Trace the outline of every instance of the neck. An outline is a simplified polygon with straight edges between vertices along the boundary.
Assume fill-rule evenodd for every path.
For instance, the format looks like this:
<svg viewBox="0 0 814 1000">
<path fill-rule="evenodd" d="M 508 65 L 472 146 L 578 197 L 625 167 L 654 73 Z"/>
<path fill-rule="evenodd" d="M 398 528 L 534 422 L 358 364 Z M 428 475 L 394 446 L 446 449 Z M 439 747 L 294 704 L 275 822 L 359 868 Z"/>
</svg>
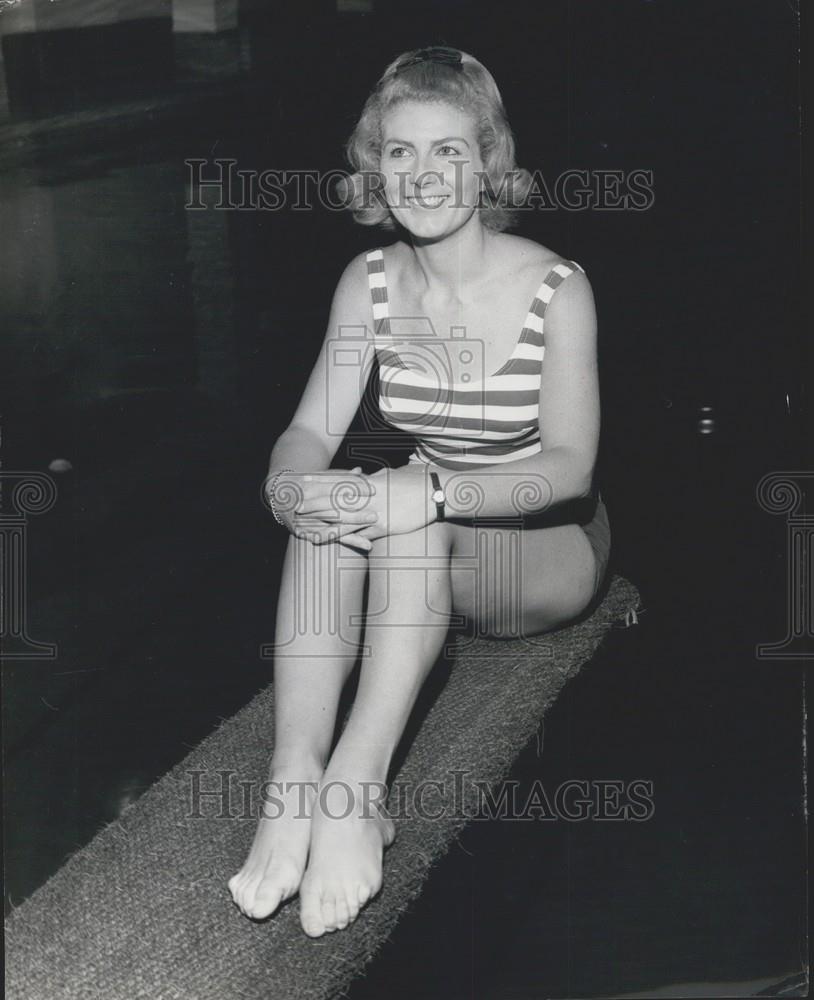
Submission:
<svg viewBox="0 0 814 1000">
<path fill-rule="evenodd" d="M 473 215 L 467 223 L 454 233 L 438 241 L 423 241 L 419 238 L 410 238 L 416 268 L 425 281 L 425 294 L 442 298 L 457 297 L 462 287 L 481 278 L 488 270 L 493 234 L 481 224 L 477 215 Z"/>
</svg>

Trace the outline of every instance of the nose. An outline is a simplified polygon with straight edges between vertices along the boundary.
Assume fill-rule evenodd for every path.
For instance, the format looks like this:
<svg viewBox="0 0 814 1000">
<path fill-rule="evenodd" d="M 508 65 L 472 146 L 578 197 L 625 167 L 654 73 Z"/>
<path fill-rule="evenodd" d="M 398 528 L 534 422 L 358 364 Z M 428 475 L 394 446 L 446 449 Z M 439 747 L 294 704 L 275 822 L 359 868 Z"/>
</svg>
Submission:
<svg viewBox="0 0 814 1000">
<path fill-rule="evenodd" d="M 418 159 L 415 164 L 415 169 L 412 175 L 411 180 L 417 194 L 424 191 L 431 190 L 439 185 L 443 180 L 443 174 L 439 170 L 431 168 L 429 156 Z"/>
</svg>

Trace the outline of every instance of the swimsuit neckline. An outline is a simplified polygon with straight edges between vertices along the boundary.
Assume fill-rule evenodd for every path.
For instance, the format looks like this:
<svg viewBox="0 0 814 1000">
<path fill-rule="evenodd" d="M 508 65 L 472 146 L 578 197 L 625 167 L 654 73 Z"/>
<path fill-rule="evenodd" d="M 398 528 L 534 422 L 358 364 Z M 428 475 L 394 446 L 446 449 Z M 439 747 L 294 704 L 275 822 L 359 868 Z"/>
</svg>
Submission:
<svg viewBox="0 0 814 1000">
<path fill-rule="evenodd" d="M 535 305 L 540 298 L 540 294 L 556 263 L 548 272 L 538 287 L 527 312 L 517 340 L 510 356 L 500 367 L 497 371 L 480 379 L 463 382 L 453 382 L 445 383 L 451 388 L 469 389 L 483 384 L 492 379 L 502 375 L 515 359 L 521 345 L 524 341 L 524 334 L 529 326 L 529 320 L 534 314 Z M 383 248 L 378 248 L 381 255 L 381 265 L 385 291 L 387 291 L 386 267 Z M 390 321 L 389 292 L 385 300 L 386 308 L 385 314 L 380 318 L 379 323 L 385 320 Z M 412 369 L 408 368 L 411 374 L 420 377 L 427 377 Z M 391 338 L 397 342 L 396 338 Z"/>
</svg>

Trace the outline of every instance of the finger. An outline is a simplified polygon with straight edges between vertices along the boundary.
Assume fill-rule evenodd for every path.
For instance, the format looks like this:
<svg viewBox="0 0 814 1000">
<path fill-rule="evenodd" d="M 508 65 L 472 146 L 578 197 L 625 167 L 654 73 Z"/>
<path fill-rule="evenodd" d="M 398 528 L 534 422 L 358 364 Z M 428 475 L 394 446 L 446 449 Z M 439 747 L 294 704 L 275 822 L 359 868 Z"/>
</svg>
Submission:
<svg viewBox="0 0 814 1000">
<path fill-rule="evenodd" d="M 360 538 L 357 534 L 351 533 L 352 534 L 340 537 L 337 542 L 349 548 L 367 553 L 372 549 L 372 542 L 367 539 Z"/>
<path fill-rule="evenodd" d="M 324 545 L 333 543 L 337 543 L 360 551 L 369 552 L 372 543 L 369 539 L 361 537 L 352 529 L 343 532 L 339 532 L 334 528 L 328 530 L 325 534 L 318 537 L 314 533 L 311 539 L 313 544 L 318 545 Z"/>
<path fill-rule="evenodd" d="M 337 540 L 341 537 L 355 533 L 361 529 L 356 525 L 348 525 L 339 523 L 337 524 L 319 526 L 315 525 L 303 527 L 303 535 L 316 544 L 326 544 Z"/>
<path fill-rule="evenodd" d="M 368 524 L 378 520 L 378 514 L 374 511 L 338 511 L 329 509 L 327 510 L 318 510 L 298 516 L 302 519 L 308 519 L 312 518 L 331 523 Z"/>
<path fill-rule="evenodd" d="M 334 513 L 357 513 L 359 510 L 346 509 L 344 505 L 348 504 L 349 509 L 351 505 L 362 504 L 360 510 L 364 510 L 370 497 L 374 495 L 375 490 L 369 493 L 363 493 L 348 497 L 341 494 L 322 494 L 303 497 L 294 509 L 294 514 L 299 515 L 305 514 L 309 515 L 320 516 L 325 512 Z"/>
<path fill-rule="evenodd" d="M 339 519 L 335 516 L 317 517 L 313 515 L 302 515 L 293 519 L 294 530 L 305 534 L 318 534 L 320 538 L 327 539 L 327 533 L 342 534 L 363 529 L 375 525 L 378 520 L 378 514 L 371 517 L 365 516 L 360 518 L 358 515 L 346 517 Z"/>
<path fill-rule="evenodd" d="M 380 523 L 374 523 L 370 525 L 360 527 L 353 531 L 350 537 L 361 538 L 372 541 L 385 536 L 388 533 Z"/>
<path fill-rule="evenodd" d="M 372 524 L 372 525 L 360 528 L 360 529 L 354 533 L 358 536 L 372 540 L 383 537 L 386 533 L 379 524 Z"/>
<path fill-rule="evenodd" d="M 327 495 L 322 494 L 318 495 L 308 496 L 302 498 L 294 510 L 295 515 L 310 515 L 319 510 L 330 510 L 336 508 L 332 506 L 331 497 Z"/>
</svg>

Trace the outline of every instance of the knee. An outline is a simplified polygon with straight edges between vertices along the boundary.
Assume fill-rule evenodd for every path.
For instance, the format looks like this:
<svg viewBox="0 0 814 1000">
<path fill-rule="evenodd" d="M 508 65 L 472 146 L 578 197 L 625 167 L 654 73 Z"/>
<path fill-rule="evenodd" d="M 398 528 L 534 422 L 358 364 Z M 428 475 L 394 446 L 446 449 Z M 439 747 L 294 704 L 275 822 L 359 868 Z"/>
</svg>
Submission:
<svg viewBox="0 0 814 1000">
<path fill-rule="evenodd" d="M 374 540 L 370 554 L 369 579 L 369 600 L 376 604 L 383 593 L 401 603 L 413 605 L 417 602 L 431 611 L 433 616 L 448 614 L 451 603 L 450 580 L 450 554 L 452 543 L 452 535 L 446 522 L 434 522 L 414 532 L 387 536 Z"/>
<path fill-rule="evenodd" d="M 449 522 L 443 521 L 440 522 L 436 521 L 427 525 L 422 530 L 428 549 L 434 553 L 442 553 L 447 554 L 451 551 L 453 543 L 453 531 Z"/>
<path fill-rule="evenodd" d="M 344 565 L 350 563 L 364 567 L 368 557 L 368 553 L 349 545 L 341 544 L 336 540 L 329 540 L 316 544 L 307 538 L 290 533 L 288 538 L 286 551 L 295 563 L 313 565 L 320 563 L 329 566 L 339 563 Z"/>
<path fill-rule="evenodd" d="M 375 557 L 399 556 L 429 556 L 448 555 L 452 549 L 453 533 L 449 522 L 432 522 L 424 527 L 409 533 L 386 535 L 374 540 L 371 555 Z"/>
</svg>

